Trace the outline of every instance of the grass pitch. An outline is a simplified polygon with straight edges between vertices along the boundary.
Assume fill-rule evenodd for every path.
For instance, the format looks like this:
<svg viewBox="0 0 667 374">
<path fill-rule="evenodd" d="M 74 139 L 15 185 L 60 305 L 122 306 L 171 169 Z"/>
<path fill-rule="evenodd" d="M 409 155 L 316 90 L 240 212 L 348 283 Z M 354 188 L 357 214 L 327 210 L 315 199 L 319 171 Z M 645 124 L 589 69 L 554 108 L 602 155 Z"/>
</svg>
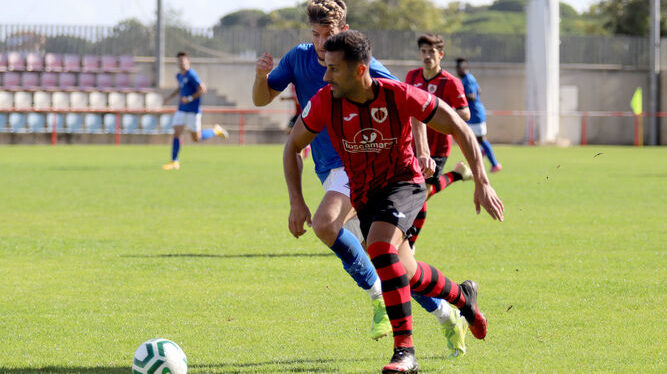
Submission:
<svg viewBox="0 0 667 374">
<path fill-rule="evenodd" d="M 159 336 L 176 341 L 188 355 L 191 373 L 377 373 L 391 356 L 391 338 L 375 342 L 368 337 L 372 309 L 367 297 L 342 270 L 340 262 L 311 232 L 296 241 L 287 230 L 288 199 L 282 176 L 281 146 L 185 147 L 180 172 L 165 172 L 159 168 L 170 152 L 167 146 L 16 147 L 0 147 L 0 373 L 129 373 L 134 350 L 145 340 Z M 667 372 L 664 355 L 667 350 L 667 274 L 665 270 L 667 227 L 667 148 L 592 147 L 563 149 L 496 146 L 496 153 L 506 169 L 490 178 L 506 206 L 505 223 L 494 222 L 486 215 L 476 216 L 472 202 L 473 183 L 457 183 L 429 201 L 428 218 L 418 244 L 417 258 L 434 264 L 453 280 L 475 279 L 480 285 L 480 306 L 490 322 L 486 341 L 477 341 L 468 334 L 468 354 L 458 361 L 446 361 L 445 342 L 434 319 L 414 304 L 414 331 L 418 357 L 423 373 L 460 372 Z M 304 173 L 305 195 L 313 213 L 323 193 L 308 161 Z M 462 157 L 455 152 L 448 167 Z"/>
</svg>

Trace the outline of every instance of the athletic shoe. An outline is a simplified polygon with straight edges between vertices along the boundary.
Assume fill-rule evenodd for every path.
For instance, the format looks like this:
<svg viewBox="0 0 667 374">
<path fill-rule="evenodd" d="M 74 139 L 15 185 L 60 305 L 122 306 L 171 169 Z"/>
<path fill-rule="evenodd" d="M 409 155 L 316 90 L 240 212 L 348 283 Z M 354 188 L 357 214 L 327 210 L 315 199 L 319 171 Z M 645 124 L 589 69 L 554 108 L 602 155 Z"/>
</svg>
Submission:
<svg viewBox="0 0 667 374">
<path fill-rule="evenodd" d="M 213 128 L 213 130 L 216 136 L 219 136 L 223 138 L 223 139 L 227 139 L 229 138 L 229 134 L 227 130 L 223 128 L 218 124 L 215 124 Z"/>
<path fill-rule="evenodd" d="M 389 318 L 387 314 L 385 305 L 384 301 L 382 297 L 372 300 L 372 304 L 374 313 L 371 329 L 371 339 L 377 340 L 388 335 L 392 331 L 392 327 Z"/>
<path fill-rule="evenodd" d="M 415 356 L 414 347 L 396 347 L 390 363 L 383 367 L 382 374 L 393 374 L 397 373 L 408 374 L 416 374 L 420 370 Z"/>
<path fill-rule="evenodd" d="M 492 167 L 490 170 L 491 173 L 495 173 L 500 171 L 502 170 L 502 166 L 499 162 L 497 165 Z"/>
<path fill-rule="evenodd" d="M 483 314 L 479 310 L 477 303 L 478 286 L 477 283 L 471 280 L 466 280 L 460 284 L 461 291 L 466 299 L 466 303 L 464 307 L 460 309 L 461 315 L 463 315 L 467 321 L 471 332 L 476 339 L 484 339 L 487 332 L 487 321 Z"/>
<path fill-rule="evenodd" d="M 454 168 L 454 172 L 456 172 L 461 175 L 463 181 L 469 180 L 473 177 L 472 173 L 470 169 L 466 164 L 462 162 L 458 162 Z"/>
<path fill-rule="evenodd" d="M 162 166 L 162 169 L 165 170 L 178 170 L 180 167 L 179 161 L 172 161 Z"/>
<path fill-rule="evenodd" d="M 462 317 L 458 311 L 452 308 L 451 312 L 453 321 L 449 321 L 441 324 L 441 329 L 447 340 L 447 346 L 450 351 L 450 358 L 457 358 L 463 356 L 466 352 L 465 337 L 468 325 L 464 317 Z"/>
</svg>

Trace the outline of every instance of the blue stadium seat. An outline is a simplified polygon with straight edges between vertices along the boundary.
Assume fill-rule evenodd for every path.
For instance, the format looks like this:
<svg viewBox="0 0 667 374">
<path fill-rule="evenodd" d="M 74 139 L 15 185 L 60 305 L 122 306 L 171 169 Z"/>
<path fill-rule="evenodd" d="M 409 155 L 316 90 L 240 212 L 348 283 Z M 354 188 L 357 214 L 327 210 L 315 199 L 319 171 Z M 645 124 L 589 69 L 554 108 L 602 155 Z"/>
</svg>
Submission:
<svg viewBox="0 0 667 374">
<path fill-rule="evenodd" d="M 65 121 L 65 117 L 64 114 L 58 113 L 59 114 L 53 113 L 48 113 L 46 117 L 46 122 L 47 132 L 51 132 L 53 128 L 53 124 L 54 118 L 55 115 L 56 127 L 56 131 L 59 132 L 64 132 Z"/>
<path fill-rule="evenodd" d="M 12 132 L 26 132 L 26 115 L 23 113 L 10 113 L 9 116 L 9 130 Z"/>
<path fill-rule="evenodd" d="M 29 133 L 30 132 L 35 132 L 42 133 L 47 131 L 46 123 L 45 119 L 45 115 L 41 113 L 28 113 L 26 120 Z"/>
<path fill-rule="evenodd" d="M 0 132 L 6 132 L 7 130 L 7 114 L 5 113 L 0 113 Z"/>
<path fill-rule="evenodd" d="M 83 132 L 83 116 L 78 113 L 68 113 L 65 120 L 66 124 L 67 132 L 72 133 L 78 133 Z"/>
<path fill-rule="evenodd" d="M 113 113 L 106 113 L 108 114 L 104 114 L 103 119 L 104 132 L 107 133 L 115 133 L 116 125 L 116 115 Z"/>
<path fill-rule="evenodd" d="M 169 133 L 169 134 L 173 132 L 172 119 L 173 115 L 169 114 L 162 114 L 160 117 L 160 132 L 163 133 Z"/>
<path fill-rule="evenodd" d="M 137 115 L 133 114 L 123 114 L 122 119 L 122 132 L 125 133 L 137 133 L 139 129 L 139 119 Z"/>
<path fill-rule="evenodd" d="M 98 114 L 87 113 L 84 120 L 85 124 L 86 132 L 91 133 L 98 133 L 102 132 L 102 116 Z"/>
<path fill-rule="evenodd" d="M 158 123 L 158 118 L 154 115 L 143 115 L 141 119 L 141 128 L 143 133 L 157 133 Z"/>
</svg>

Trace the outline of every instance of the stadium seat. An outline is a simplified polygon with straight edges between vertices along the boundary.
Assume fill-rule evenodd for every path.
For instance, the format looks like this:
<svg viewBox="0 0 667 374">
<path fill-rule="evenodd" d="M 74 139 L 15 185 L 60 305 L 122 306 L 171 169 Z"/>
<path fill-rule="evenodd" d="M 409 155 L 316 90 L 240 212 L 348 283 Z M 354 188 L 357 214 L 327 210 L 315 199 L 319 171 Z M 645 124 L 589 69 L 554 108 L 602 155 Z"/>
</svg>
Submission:
<svg viewBox="0 0 667 374">
<path fill-rule="evenodd" d="M 119 73 L 115 75 L 115 82 L 114 87 L 119 90 L 130 90 L 131 88 L 130 79 L 130 75 L 128 74 L 123 73 Z"/>
<path fill-rule="evenodd" d="M 120 71 L 127 72 L 133 72 L 134 70 L 134 65 L 135 63 L 134 56 L 130 55 L 122 55 L 120 56 L 119 57 L 119 67 Z"/>
<path fill-rule="evenodd" d="M 85 55 L 82 57 L 81 64 L 81 71 L 84 72 L 97 72 L 100 70 L 99 67 L 99 56 L 95 55 Z"/>
<path fill-rule="evenodd" d="M 10 113 L 8 121 L 9 127 L 9 132 L 26 132 L 26 117 L 24 113 Z"/>
<path fill-rule="evenodd" d="M 8 64 L 8 70 L 15 71 L 24 71 L 25 69 L 25 59 L 23 55 L 21 53 L 13 51 L 14 52 L 8 52 L 7 56 Z"/>
<path fill-rule="evenodd" d="M 133 114 L 123 114 L 122 117 L 122 132 L 125 133 L 137 133 L 139 129 L 139 119 L 137 115 Z"/>
<path fill-rule="evenodd" d="M 150 92 L 146 94 L 145 99 L 145 109 L 152 110 L 157 110 L 162 108 L 163 99 L 162 96 L 157 93 L 153 92 Z"/>
<path fill-rule="evenodd" d="M 20 87 L 20 73 L 14 72 L 8 72 L 10 71 L 3 73 L 3 88 L 6 89 L 12 90 L 19 89 Z"/>
<path fill-rule="evenodd" d="M 0 132 L 5 132 L 8 130 L 7 127 L 7 114 L 5 113 L 0 113 Z"/>
<path fill-rule="evenodd" d="M 80 73 L 79 76 L 78 88 L 84 90 L 91 90 L 95 89 L 95 74 L 91 73 Z"/>
<path fill-rule="evenodd" d="M 77 72 L 81 71 L 81 60 L 79 55 L 73 54 L 65 54 L 63 57 L 63 71 L 70 72 Z"/>
<path fill-rule="evenodd" d="M 113 89 L 113 77 L 111 74 L 103 73 L 98 73 L 96 76 L 96 88 L 100 90 L 108 90 Z"/>
<path fill-rule="evenodd" d="M 0 72 L 8 71 L 7 70 L 7 65 L 8 61 L 7 59 L 7 55 L 3 53 L 0 53 Z"/>
<path fill-rule="evenodd" d="M 138 74 L 134 76 L 134 88 L 139 91 L 148 91 L 150 88 L 150 80 L 146 75 L 140 74 Z"/>
<path fill-rule="evenodd" d="M 65 73 L 60 73 L 58 77 L 58 85 L 61 90 L 68 90 L 75 89 L 76 87 L 76 77 L 74 73 L 64 72 Z"/>
<path fill-rule="evenodd" d="M 89 105 L 88 98 L 89 98 L 88 94 L 84 92 L 75 91 L 69 93 L 69 98 L 70 108 L 75 109 L 87 109 Z"/>
<path fill-rule="evenodd" d="M 100 71 L 107 72 L 115 72 L 119 71 L 118 66 L 118 60 L 116 56 L 110 55 L 103 55 L 101 58 L 101 62 Z"/>
<path fill-rule="evenodd" d="M 48 113 L 46 116 L 46 124 L 47 132 L 52 132 L 53 130 L 54 118 L 55 120 L 56 128 L 56 132 L 64 132 L 65 128 L 64 129 L 65 121 L 65 115 L 61 113 Z"/>
<path fill-rule="evenodd" d="M 83 131 L 83 118 L 81 114 L 77 113 L 67 113 L 65 119 L 67 133 L 78 133 Z"/>
<path fill-rule="evenodd" d="M 36 52 L 31 52 L 27 54 L 26 59 L 26 70 L 29 71 L 34 71 L 41 72 L 44 68 L 42 55 L 40 53 Z"/>
<path fill-rule="evenodd" d="M 89 94 L 89 105 L 90 109 L 103 109 L 107 107 L 107 95 L 106 93 L 94 91 Z"/>
<path fill-rule="evenodd" d="M 45 119 L 45 115 L 41 113 L 28 113 L 26 117 L 27 127 L 29 132 L 36 132 L 41 133 L 47 131 L 46 123 Z"/>
<path fill-rule="evenodd" d="M 54 53 L 47 53 L 45 56 L 45 71 L 52 72 L 61 72 L 63 69 L 63 59 L 62 55 Z"/>
<path fill-rule="evenodd" d="M 58 88 L 58 73 L 52 72 L 46 72 L 41 74 L 41 80 L 40 85 L 42 89 L 53 90 Z"/>
<path fill-rule="evenodd" d="M 33 108 L 36 109 L 49 109 L 51 106 L 51 94 L 47 92 L 43 91 L 36 91 L 33 95 Z"/>
<path fill-rule="evenodd" d="M 140 93 L 132 92 L 131 92 L 126 95 L 126 108 L 129 110 L 142 110 L 144 109 L 144 105 L 145 95 Z"/>
<path fill-rule="evenodd" d="M 143 133 L 157 133 L 158 123 L 158 117 L 155 115 L 143 115 L 141 118 L 141 129 Z"/>
<path fill-rule="evenodd" d="M 21 77 L 21 81 L 22 81 L 21 85 L 23 89 L 29 90 L 33 90 L 38 88 L 39 86 L 39 74 L 35 72 L 24 72 Z"/>
<path fill-rule="evenodd" d="M 115 133 L 116 127 L 116 114 L 112 113 L 106 113 L 108 114 L 104 114 L 103 119 L 104 132 L 107 133 Z"/>
<path fill-rule="evenodd" d="M 110 92 L 108 96 L 108 106 L 109 108 L 114 110 L 125 109 L 125 94 L 118 92 Z"/>
<path fill-rule="evenodd" d="M 162 114 L 160 117 L 160 132 L 163 133 L 172 133 L 173 129 L 172 123 L 172 119 L 173 115 L 169 114 Z"/>
<path fill-rule="evenodd" d="M 69 109 L 70 107 L 69 102 L 69 98 L 70 94 L 65 92 L 57 91 L 52 93 L 52 108 L 55 109 Z"/>
<path fill-rule="evenodd" d="M 14 92 L 14 108 L 19 109 L 30 109 L 32 106 L 32 94 L 28 92 L 22 91 L 16 91 L 18 92 Z"/>
<path fill-rule="evenodd" d="M 87 113 L 84 118 L 85 124 L 85 131 L 91 133 L 98 133 L 102 132 L 102 116 L 99 114 Z"/>
<path fill-rule="evenodd" d="M 5 91 L 0 91 L 0 109 L 11 109 L 13 106 L 13 94 L 9 92 Z"/>
</svg>

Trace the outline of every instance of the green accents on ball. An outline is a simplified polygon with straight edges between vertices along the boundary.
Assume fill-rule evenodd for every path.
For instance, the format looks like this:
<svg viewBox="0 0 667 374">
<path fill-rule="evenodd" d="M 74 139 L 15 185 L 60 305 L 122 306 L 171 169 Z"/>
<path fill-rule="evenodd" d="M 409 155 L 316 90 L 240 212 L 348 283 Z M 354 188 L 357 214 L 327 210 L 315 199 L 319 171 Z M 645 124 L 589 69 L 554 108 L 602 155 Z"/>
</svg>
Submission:
<svg viewBox="0 0 667 374">
<path fill-rule="evenodd" d="M 146 343 L 145 346 L 146 347 L 147 355 L 145 359 L 143 360 L 139 360 L 135 357 L 133 362 L 135 366 L 140 367 L 138 368 L 143 368 L 153 359 L 154 355 L 154 351 L 151 343 Z"/>
</svg>

